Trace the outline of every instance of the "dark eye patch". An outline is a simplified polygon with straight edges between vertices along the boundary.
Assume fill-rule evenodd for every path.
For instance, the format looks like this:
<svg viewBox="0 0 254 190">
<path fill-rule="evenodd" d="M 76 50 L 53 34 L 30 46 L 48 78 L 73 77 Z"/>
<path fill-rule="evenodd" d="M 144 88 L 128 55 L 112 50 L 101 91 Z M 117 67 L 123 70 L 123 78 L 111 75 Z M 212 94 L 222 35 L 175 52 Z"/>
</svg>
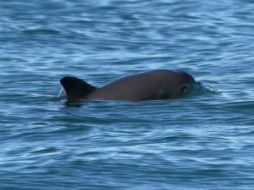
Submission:
<svg viewBox="0 0 254 190">
<path fill-rule="evenodd" d="M 181 94 L 182 93 L 186 93 L 188 90 L 188 86 L 182 86 L 180 89 Z"/>
</svg>

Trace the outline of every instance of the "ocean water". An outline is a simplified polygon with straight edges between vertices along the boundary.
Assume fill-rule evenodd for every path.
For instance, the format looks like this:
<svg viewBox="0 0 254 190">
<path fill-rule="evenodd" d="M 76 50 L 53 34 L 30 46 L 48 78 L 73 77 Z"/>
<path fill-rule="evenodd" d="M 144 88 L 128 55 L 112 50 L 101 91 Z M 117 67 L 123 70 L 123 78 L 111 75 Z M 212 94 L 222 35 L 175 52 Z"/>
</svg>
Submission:
<svg viewBox="0 0 254 190">
<path fill-rule="evenodd" d="M 82 0 L 0 0 L 0 7 L 0 189 L 4 190 L 85 189 L 89 190 L 100 189 L 135 189 L 214 190 L 254 190 L 254 95 L 253 91 L 254 75 L 254 1 L 250 0 L 199 1 L 189 0 L 98 0 L 94 1 Z M 205 87 L 182 99 L 139 102 L 111 101 L 85 101 L 77 106 L 66 106 L 64 97 L 57 97 L 60 87 L 59 78 L 68 75 L 79 77 L 96 86 L 101 86 L 117 78 L 154 69 L 180 69 L 192 74 Z"/>
</svg>

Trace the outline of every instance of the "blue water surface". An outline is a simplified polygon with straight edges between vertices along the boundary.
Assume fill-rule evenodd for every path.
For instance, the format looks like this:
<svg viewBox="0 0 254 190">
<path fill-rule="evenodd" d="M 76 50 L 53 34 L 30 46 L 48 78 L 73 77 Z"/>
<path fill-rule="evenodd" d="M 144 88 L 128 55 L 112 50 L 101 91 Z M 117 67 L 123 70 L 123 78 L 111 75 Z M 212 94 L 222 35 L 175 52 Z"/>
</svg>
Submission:
<svg viewBox="0 0 254 190">
<path fill-rule="evenodd" d="M 254 77 L 254 1 L 250 0 L 199 1 L 189 0 L 98 0 L 94 1 L 82 0 L 1 0 L 0 6 L 0 190 L 31 189 L 77 189 L 131 189 L 218 190 L 222 189 L 233 190 L 254 190 L 254 95 L 253 91 Z M 79 77 L 96 86 L 101 86 L 117 78 L 154 69 L 180 69 L 190 73 L 206 87 L 182 99 L 139 102 L 111 101 L 84 101 L 80 106 L 66 106 L 64 97 L 57 97 L 60 87 L 59 81 L 61 77 L 68 75 Z"/>
</svg>

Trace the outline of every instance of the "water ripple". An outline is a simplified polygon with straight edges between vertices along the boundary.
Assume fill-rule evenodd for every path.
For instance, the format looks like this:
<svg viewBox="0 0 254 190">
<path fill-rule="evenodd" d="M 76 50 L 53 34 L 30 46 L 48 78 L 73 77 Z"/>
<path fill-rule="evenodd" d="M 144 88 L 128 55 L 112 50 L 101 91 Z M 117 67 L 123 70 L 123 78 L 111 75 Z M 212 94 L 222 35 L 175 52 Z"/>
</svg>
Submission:
<svg viewBox="0 0 254 190">
<path fill-rule="evenodd" d="M 0 117 L 1 125 L 0 148 L 1 152 L 0 163 L 0 189 L 104 189 L 219 189 L 253 189 L 253 115 L 253 75 L 251 71 L 253 64 L 253 32 L 254 4 L 251 0 L 222 1 L 194 1 L 158 0 L 146 1 L 100 0 L 96 1 L 66 0 L 25 1 L 24 0 L 1 1 L 0 10 L 0 90 Z M 182 99 L 172 100 L 139 102 L 109 101 L 84 101 L 74 106 L 66 105 L 64 97 L 56 97 L 60 87 L 59 78 L 68 75 L 77 76 L 99 87 L 119 77 L 153 69 L 178 69 L 187 71 L 202 83 L 203 88 L 195 88 L 192 94 Z"/>
</svg>

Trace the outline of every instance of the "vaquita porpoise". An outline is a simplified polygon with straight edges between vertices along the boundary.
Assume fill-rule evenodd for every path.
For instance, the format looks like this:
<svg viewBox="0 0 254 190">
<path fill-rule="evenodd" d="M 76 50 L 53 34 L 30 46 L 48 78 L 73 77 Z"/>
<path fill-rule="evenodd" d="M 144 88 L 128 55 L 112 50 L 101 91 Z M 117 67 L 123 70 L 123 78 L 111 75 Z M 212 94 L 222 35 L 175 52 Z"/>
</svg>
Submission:
<svg viewBox="0 0 254 190">
<path fill-rule="evenodd" d="M 75 102 L 83 99 L 94 100 L 116 100 L 139 101 L 151 100 L 166 99 L 172 99 L 179 98 L 184 96 L 190 92 L 196 80 L 189 74 L 183 71 L 161 70 L 154 70 L 150 71 L 136 74 L 117 79 L 99 88 L 87 83 L 85 81 L 75 77 L 63 77 L 60 81 L 66 93 L 67 98 L 67 102 Z"/>
</svg>

